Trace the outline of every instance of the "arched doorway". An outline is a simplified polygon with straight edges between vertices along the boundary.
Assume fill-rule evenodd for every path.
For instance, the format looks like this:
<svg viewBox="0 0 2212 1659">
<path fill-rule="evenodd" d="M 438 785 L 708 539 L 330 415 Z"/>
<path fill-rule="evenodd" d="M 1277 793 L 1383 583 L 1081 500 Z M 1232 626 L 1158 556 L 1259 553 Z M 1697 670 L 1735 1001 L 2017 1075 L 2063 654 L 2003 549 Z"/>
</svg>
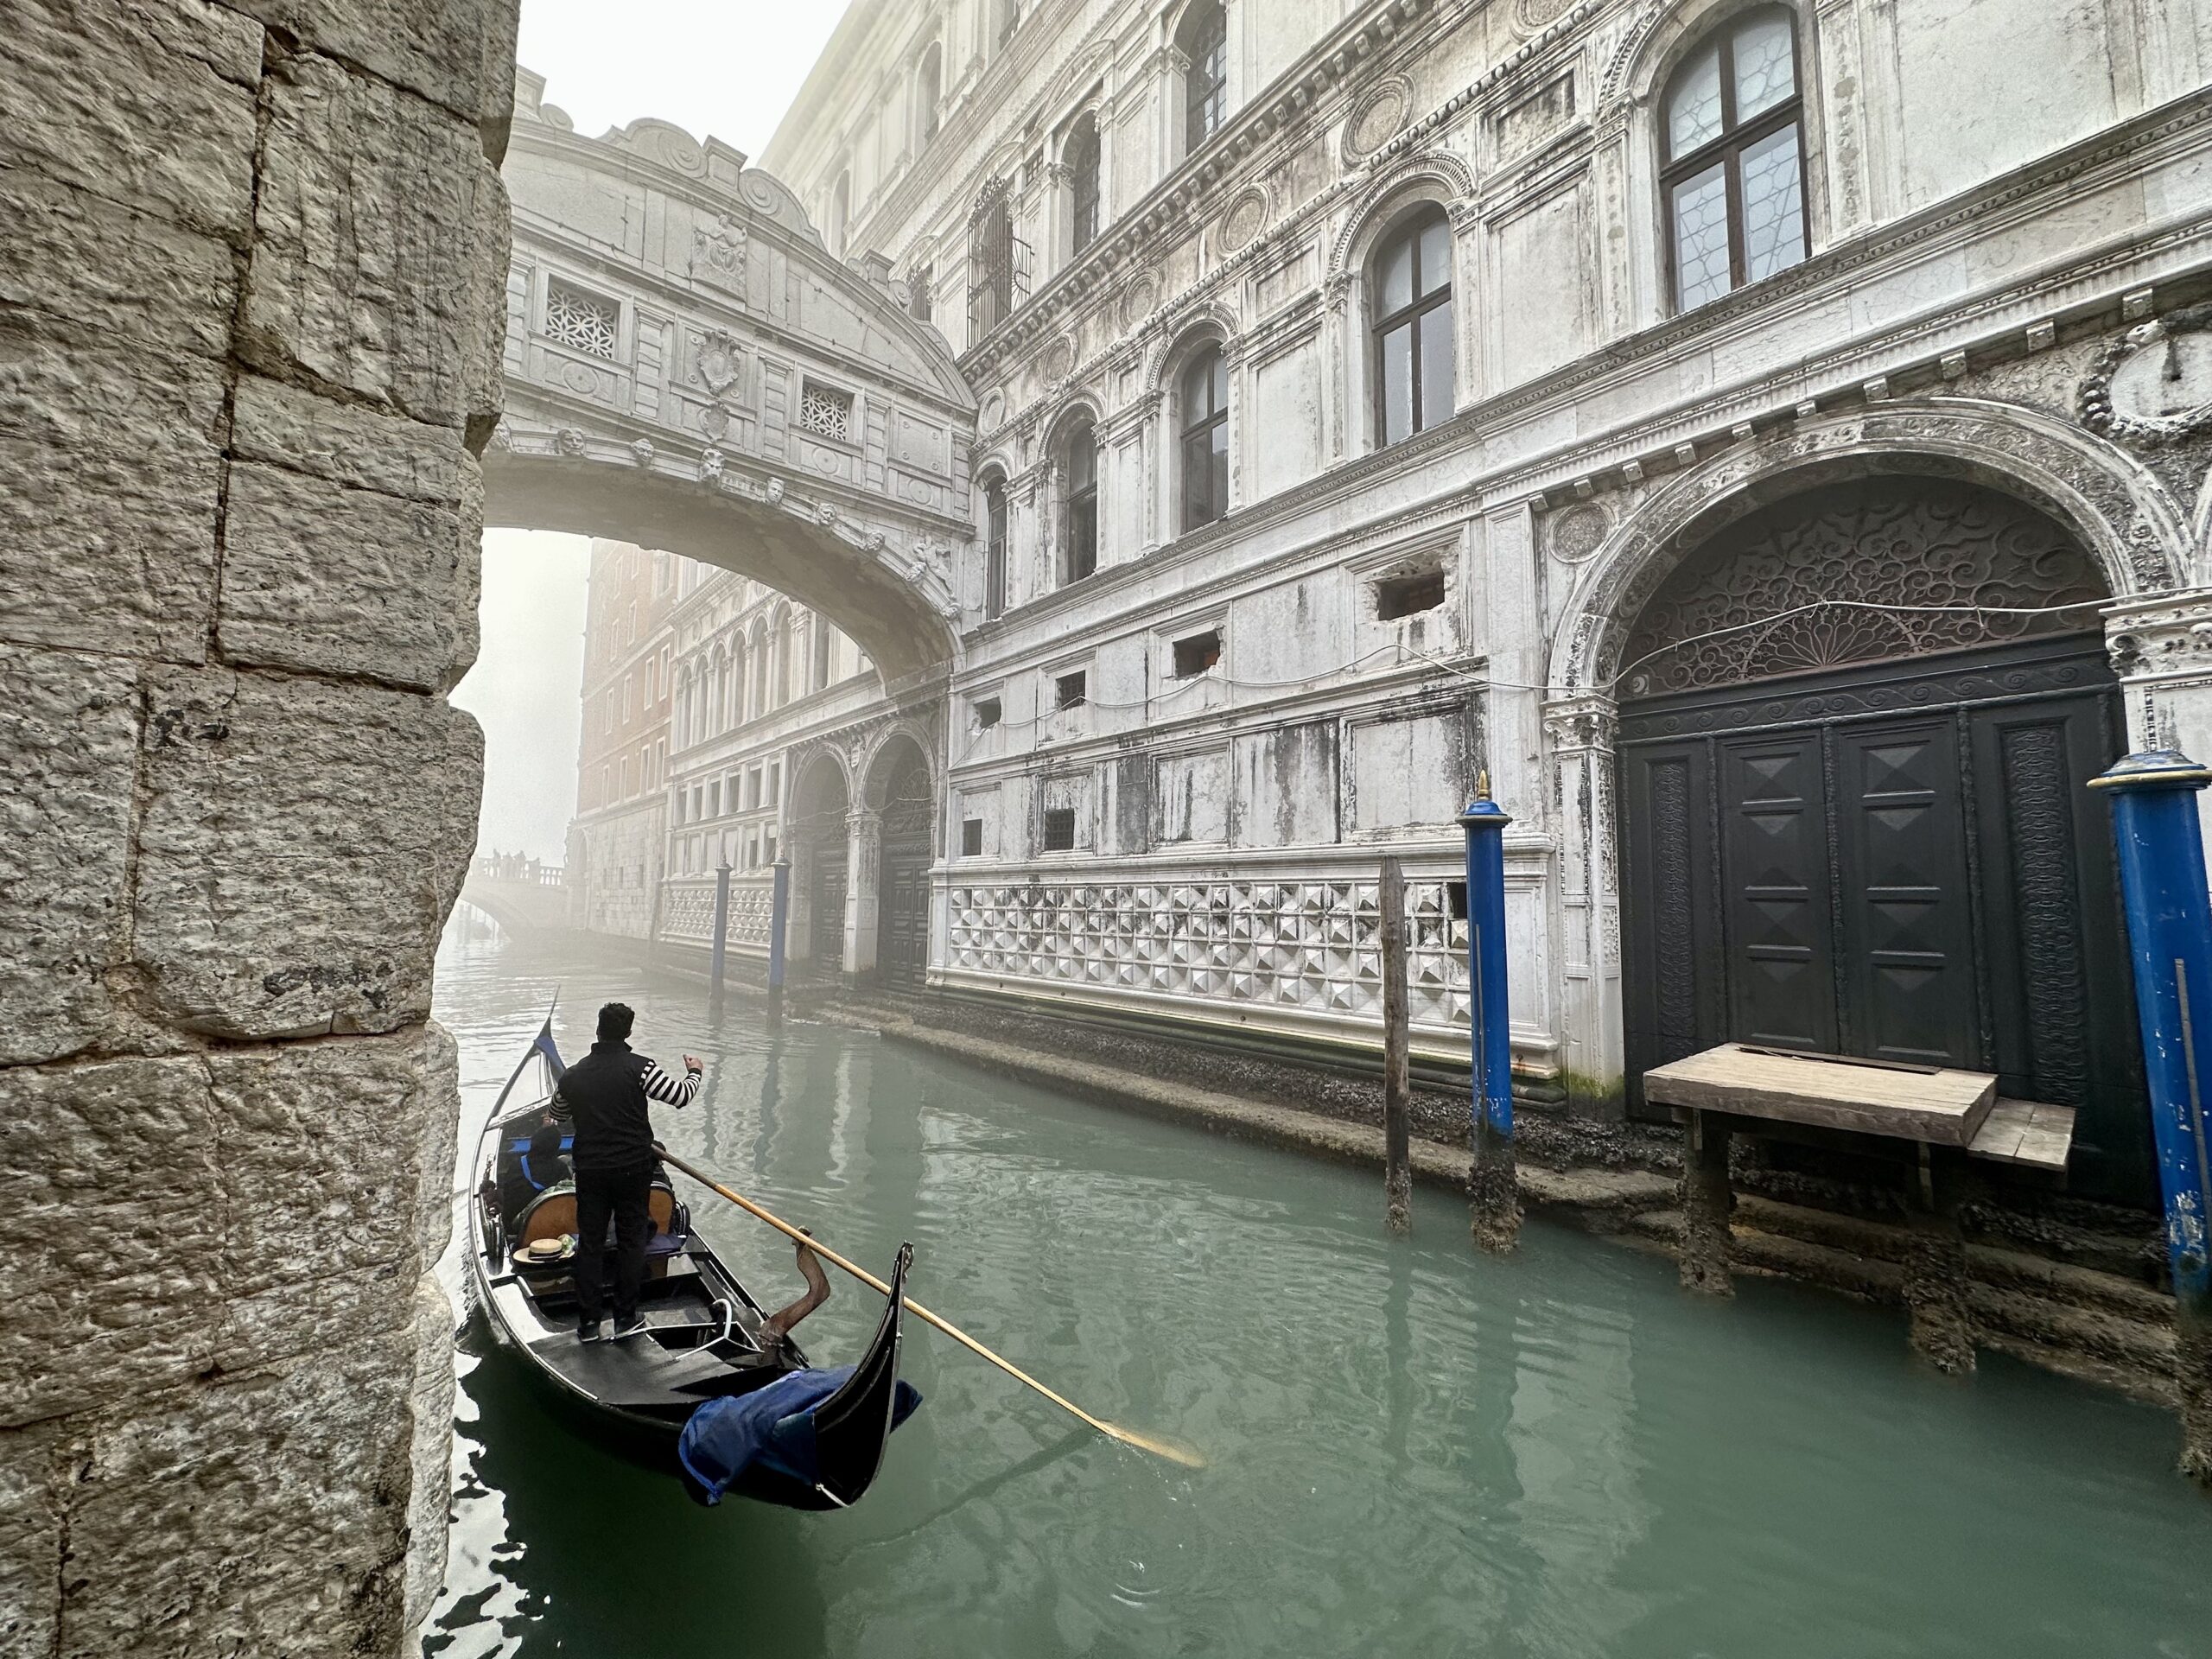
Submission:
<svg viewBox="0 0 2212 1659">
<path fill-rule="evenodd" d="M 843 966 L 846 929 L 849 794 L 842 767 L 830 757 L 819 753 L 802 766 L 793 793 L 787 841 L 793 861 L 792 888 L 795 902 L 789 954 L 793 967 L 811 978 L 835 976 Z"/>
<path fill-rule="evenodd" d="M 927 981 L 930 884 L 934 798 L 930 766 L 920 747 L 904 734 L 893 737 L 877 755 L 869 772 L 868 802 L 880 817 L 877 904 L 877 966 L 881 981 L 892 986 L 918 987 Z"/>
<path fill-rule="evenodd" d="M 2126 747 L 2122 710 L 2094 608 L 2033 618 L 1970 608 L 2063 607 L 2107 596 L 2097 563 L 2067 529 L 2022 499 L 1956 478 L 1900 474 L 1819 485 L 1773 501 L 1709 535 L 1651 594 L 1621 652 L 1619 753 L 1623 831 L 1627 1071 L 1633 1106 L 1647 1068 L 1725 1040 L 1997 1072 L 2001 1094 L 2078 1107 L 2075 1185 L 2115 1195 L 2140 1193 L 2150 1166 L 2108 822 L 2082 785 Z"/>
</svg>

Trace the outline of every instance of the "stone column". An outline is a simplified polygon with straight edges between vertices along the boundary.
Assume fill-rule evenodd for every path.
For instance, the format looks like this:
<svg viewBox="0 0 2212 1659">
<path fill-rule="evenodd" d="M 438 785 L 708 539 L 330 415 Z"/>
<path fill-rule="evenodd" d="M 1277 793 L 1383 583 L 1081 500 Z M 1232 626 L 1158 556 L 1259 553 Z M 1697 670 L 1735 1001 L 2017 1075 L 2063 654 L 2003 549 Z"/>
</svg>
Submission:
<svg viewBox="0 0 2212 1659">
<path fill-rule="evenodd" d="M 2137 751 L 2173 747 L 2198 759 L 2212 753 L 2212 589 L 2199 588 L 2123 601 L 2104 613 L 2108 651 L 2125 696 L 2130 749 Z M 2208 844 L 2212 844 L 2212 791 L 2198 796 Z"/>
<path fill-rule="evenodd" d="M 1572 1109 L 1592 1116 L 1618 1116 L 1624 1102 L 1624 1054 L 1614 787 L 1615 707 L 1609 697 L 1584 696 L 1547 703 L 1542 714 L 1559 838 L 1561 988 L 1559 1019 L 1566 1046 L 1567 1080 Z"/>
<path fill-rule="evenodd" d="M 846 817 L 849 837 L 843 971 L 850 977 L 873 974 L 877 963 L 881 814 L 866 808 L 851 810 Z"/>
<path fill-rule="evenodd" d="M 429 1272 L 448 1235 L 457 1095 L 454 1044 L 429 1018 L 433 951 L 474 840 L 481 736 L 444 696 L 474 655 L 481 446 L 495 425 L 508 212 L 497 173 L 513 88 L 512 0 L 391 0 L 384 5 L 15 1 L 0 55 L 0 200 L 7 222 L 0 421 L 0 1646 L 36 1659 L 99 1653 L 402 1654 L 442 1575 L 454 1313 Z"/>
</svg>

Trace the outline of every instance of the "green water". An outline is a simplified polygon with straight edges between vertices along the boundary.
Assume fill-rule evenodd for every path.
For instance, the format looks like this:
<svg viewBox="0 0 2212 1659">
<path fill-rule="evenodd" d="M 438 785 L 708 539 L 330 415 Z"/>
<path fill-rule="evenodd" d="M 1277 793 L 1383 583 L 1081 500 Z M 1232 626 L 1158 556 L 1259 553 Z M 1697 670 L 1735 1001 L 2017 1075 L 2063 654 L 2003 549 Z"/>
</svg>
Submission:
<svg viewBox="0 0 2212 1659">
<path fill-rule="evenodd" d="M 955 1655 L 1557 1656 L 1558 1659 L 2212 1655 L 2212 1503 L 2171 1473 L 2176 1431 L 2166 1415 L 1989 1355 L 1964 1384 L 1913 1363 L 1897 1314 L 1758 1281 L 1719 1306 L 1681 1295 L 1669 1262 L 1534 1223 L 1512 1261 L 1478 1258 L 1451 1198 L 1422 1192 L 1409 1241 L 1384 1233 L 1379 1179 L 1029 1090 L 848 1032 L 793 1024 L 772 1039 L 741 1004 L 716 1022 L 696 988 L 590 962 L 451 943 L 440 967 L 439 1014 L 461 1039 L 467 1146 L 557 981 L 564 1052 L 587 1046 L 590 1010 L 617 994 L 639 1007 L 641 1052 L 704 1056 L 710 1082 L 690 1112 L 659 1114 L 669 1143 L 879 1271 L 912 1239 L 914 1295 L 1100 1414 L 1178 1436 L 1211 1459 L 1190 1472 L 1102 1441 L 927 1329 L 910 1323 L 906 1372 L 927 1397 L 862 1506 L 830 1516 L 688 1503 L 677 1484 L 575 1438 L 511 1361 L 463 1332 L 449 1569 L 424 1650 L 447 1656 Z M 703 1229 L 765 1301 L 797 1291 L 788 1247 L 762 1227 L 701 1197 Z M 844 1280 L 801 1332 L 817 1363 L 855 1357 L 880 1306 Z"/>
</svg>

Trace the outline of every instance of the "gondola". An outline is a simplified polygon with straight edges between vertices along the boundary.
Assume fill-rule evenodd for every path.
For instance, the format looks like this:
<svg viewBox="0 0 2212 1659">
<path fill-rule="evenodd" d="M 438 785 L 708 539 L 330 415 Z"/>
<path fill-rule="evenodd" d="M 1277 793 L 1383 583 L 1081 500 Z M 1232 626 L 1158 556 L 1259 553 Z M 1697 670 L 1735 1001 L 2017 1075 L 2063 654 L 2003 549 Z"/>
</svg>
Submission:
<svg viewBox="0 0 2212 1659">
<path fill-rule="evenodd" d="M 563 1068 L 547 1018 L 495 1103 L 474 1158 L 480 1178 L 470 1204 L 470 1287 L 495 1339 L 568 1402 L 680 1477 L 694 1500 L 711 1504 L 726 1492 L 799 1509 L 842 1508 L 858 1500 L 879 1472 L 889 1434 L 920 1397 L 899 1378 L 903 1286 L 911 1249 L 901 1247 L 884 1317 L 861 1361 L 847 1371 L 812 1371 L 791 1329 L 829 1296 L 829 1285 L 810 1249 L 797 1252 L 807 1293 L 775 1313 L 764 1310 L 698 1234 L 664 1170 L 656 1169 L 650 1203 L 653 1227 L 639 1308 L 647 1330 L 627 1341 L 580 1342 L 572 1274 L 576 1202 L 567 1160 L 569 1140 L 547 1110 Z M 728 1403 L 759 1393 L 764 1410 L 733 1410 Z"/>
</svg>

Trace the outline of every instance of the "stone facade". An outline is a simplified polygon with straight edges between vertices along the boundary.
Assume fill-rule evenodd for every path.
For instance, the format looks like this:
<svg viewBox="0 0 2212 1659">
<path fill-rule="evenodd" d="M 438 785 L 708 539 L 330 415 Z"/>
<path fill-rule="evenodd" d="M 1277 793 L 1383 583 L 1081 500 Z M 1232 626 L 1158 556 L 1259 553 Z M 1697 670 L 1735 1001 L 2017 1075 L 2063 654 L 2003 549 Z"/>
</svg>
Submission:
<svg viewBox="0 0 2212 1659">
<path fill-rule="evenodd" d="M 576 817 L 572 821 L 567 859 L 572 924 L 592 931 L 638 939 L 649 938 L 655 923 L 655 893 L 665 872 L 666 809 L 674 664 L 665 627 L 686 561 L 622 543 L 595 540 L 592 548 L 586 616 Z"/>
<path fill-rule="evenodd" d="M 472 844 L 481 766 L 478 731 L 444 697 L 474 655 L 480 450 L 499 407 L 497 304 L 509 222 L 498 172 L 511 102 L 511 4 L 27 1 L 11 8 L 0 69 L 0 187 L 12 229 L 0 254 L 0 658 L 5 851 L 0 854 L 0 1649 L 11 1656 L 401 1653 L 441 1574 L 451 1412 L 451 1312 L 428 1271 L 447 1237 L 456 1094 L 453 1045 L 429 1020 L 431 954 Z"/>
</svg>

